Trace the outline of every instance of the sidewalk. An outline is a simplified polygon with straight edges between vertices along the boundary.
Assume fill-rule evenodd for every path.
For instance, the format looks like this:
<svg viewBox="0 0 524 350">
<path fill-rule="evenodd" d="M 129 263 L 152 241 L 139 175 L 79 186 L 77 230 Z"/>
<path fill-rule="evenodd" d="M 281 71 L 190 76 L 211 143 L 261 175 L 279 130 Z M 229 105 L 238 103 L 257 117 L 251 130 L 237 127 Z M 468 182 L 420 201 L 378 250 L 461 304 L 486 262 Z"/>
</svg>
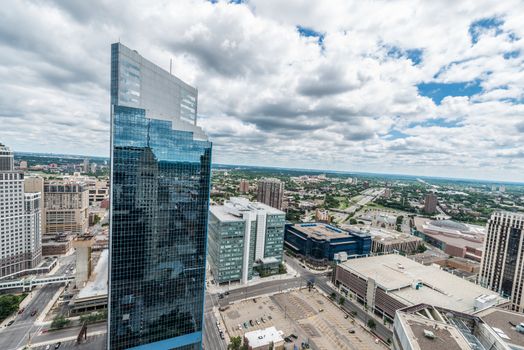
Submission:
<svg viewBox="0 0 524 350">
<path fill-rule="evenodd" d="M 207 287 L 207 291 L 212 294 L 222 293 L 233 290 L 249 287 L 262 283 L 272 281 L 292 279 L 300 276 L 290 265 L 285 262 L 283 262 L 286 268 L 287 272 L 286 274 L 279 274 L 266 277 L 263 278 L 259 277 L 255 277 L 246 284 L 241 284 L 240 282 L 236 282 L 228 285 L 227 284 L 220 286 L 215 284 L 210 281 Z"/>
</svg>

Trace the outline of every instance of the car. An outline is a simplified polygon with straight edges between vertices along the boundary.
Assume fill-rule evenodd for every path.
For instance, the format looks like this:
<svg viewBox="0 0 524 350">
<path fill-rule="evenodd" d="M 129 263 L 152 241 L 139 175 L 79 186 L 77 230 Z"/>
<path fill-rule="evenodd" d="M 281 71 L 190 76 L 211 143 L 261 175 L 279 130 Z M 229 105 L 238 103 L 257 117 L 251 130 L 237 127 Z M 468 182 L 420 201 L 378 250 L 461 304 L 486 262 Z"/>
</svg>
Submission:
<svg viewBox="0 0 524 350">
<path fill-rule="evenodd" d="M 246 330 L 248 327 L 246 322 L 244 322 L 243 325 Z"/>
<path fill-rule="evenodd" d="M 289 337 L 295 339 L 295 340 L 299 338 L 294 334 L 290 334 Z"/>
<path fill-rule="evenodd" d="M 272 318 L 269 314 L 268 319 L 271 320 L 272 320 Z"/>
<path fill-rule="evenodd" d="M 226 296 L 230 294 L 229 290 L 228 292 L 227 290 L 224 294 L 225 296 L 226 294 Z"/>
<path fill-rule="evenodd" d="M 221 339 L 225 339 L 224 333 L 222 331 L 220 334 Z"/>
<path fill-rule="evenodd" d="M 266 321 L 263 316 L 261 319 L 262 323 L 265 323 Z"/>
<path fill-rule="evenodd" d="M 344 318 L 347 319 L 348 319 L 349 315 L 347 314 L 345 314 Z"/>
<path fill-rule="evenodd" d="M 18 314 L 22 314 L 25 310 L 25 308 L 21 308 L 20 310 L 19 308 Z"/>
<path fill-rule="evenodd" d="M 257 303 L 257 301 L 255 297 L 253 300 L 254 303 Z"/>
<path fill-rule="evenodd" d="M 254 326 L 254 324 L 253 320 L 249 320 L 249 324 L 252 326 Z"/>
<path fill-rule="evenodd" d="M 348 328 L 348 332 L 351 334 L 354 334 L 355 333 L 355 329 L 354 328 L 350 328 L 349 330 Z"/>
<path fill-rule="evenodd" d="M 241 330 L 242 328 L 241 324 L 238 324 L 238 329 Z"/>
<path fill-rule="evenodd" d="M 320 307 L 319 312 L 323 312 L 325 310 L 321 308 Z"/>
<path fill-rule="evenodd" d="M 220 325 L 220 323 L 217 319 L 216 324 L 216 326 L 219 327 Z"/>
<path fill-rule="evenodd" d="M 223 294 L 219 294 L 218 298 L 219 296 L 219 299 L 223 299 L 224 297 L 224 295 Z"/>
<path fill-rule="evenodd" d="M 61 344 L 61 342 L 57 342 L 55 345 L 55 350 L 59 348 L 60 348 Z"/>
<path fill-rule="evenodd" d="M 290 343 L 293 341 L 288 337 L 286 337 L 284 338 L 285 342 Z"/>
<path fill-rule="evenodd" d="M 14 320 L 12 320 L 8 322 L 6 326 L 6 327 L 11 326 L 14 322 Z"/>
<path fill-rule="evenodd" d="M 32 317 L 36 315 L 38 311 L 37 310 L 33 310 L 30 315 Z"/>
<path fill-rule="evenodd" d="M 256 324 L 259 325 L 260 325 L 260 321 L 258 320 L 256 320 Z"/>
<path fill-rule="evenodd" d="M 45 349 L 46 350 L 50 350 L 51 346 L 51 345 L 48 344 Z"/>
</svg>

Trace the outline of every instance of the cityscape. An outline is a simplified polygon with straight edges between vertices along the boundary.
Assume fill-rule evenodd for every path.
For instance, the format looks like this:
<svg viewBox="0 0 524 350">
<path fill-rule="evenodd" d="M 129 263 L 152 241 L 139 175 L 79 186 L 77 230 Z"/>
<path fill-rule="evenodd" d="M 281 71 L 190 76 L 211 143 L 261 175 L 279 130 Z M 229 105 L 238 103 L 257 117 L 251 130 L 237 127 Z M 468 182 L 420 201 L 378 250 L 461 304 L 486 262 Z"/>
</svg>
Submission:
<svg viewBox="0 0 524 350">
<path fill-rule="evenodd" d="M 181 1 L 165 4 L 101 4 L 14 2 L 0 13 L 8 27 L 19 21 L 41 33 L 17 34 L 0 24 L 0 45 L 7 54 L 0 61 L 0 77 L 9 70 L 19 81 L 0 83 L 5 94 L 0 101 L 0 350 L 102 349 L 257 350 L 515 350 L 524 349 L 524 79 L 524 45 L 523 4 L 510 0 L 500 2 L 495 8 L 483 3 L 447 4 L 413 3 L 412 15 L 396 14 L 407 7 L 401 1 L 346 4 L 335 0 L 312 4 L 303 1 Z M 27 53 L 47 42 L 50 52 L 32 67 L 13 61 L 18 49 Z M 73 53 L 56 54 L 55 41 L 69 31 L 85 35 L 82 43 L 63 42 Z M 76 45 L 85 45 L 93 56 L 81 58 Z M 51 27 L 51 38 L 42 39 Z M 46 78 L 34 80 L 36 72 Z"/>
</svg>

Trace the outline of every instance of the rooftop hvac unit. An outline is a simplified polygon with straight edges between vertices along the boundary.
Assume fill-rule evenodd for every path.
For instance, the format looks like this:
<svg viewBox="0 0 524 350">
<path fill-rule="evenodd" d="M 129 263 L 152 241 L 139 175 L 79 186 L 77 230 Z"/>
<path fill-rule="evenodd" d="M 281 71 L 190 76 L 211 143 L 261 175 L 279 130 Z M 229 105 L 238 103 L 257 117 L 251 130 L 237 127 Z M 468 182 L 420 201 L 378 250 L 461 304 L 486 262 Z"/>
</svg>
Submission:
<svg viewBox="0 0 524 350">
<path fill-rule="evenodd" d="M 435 334 L 431 331 L 427 330 L 423 330 L 424 334 L 425 337 L 429 339 L 435 339 Z"/>
</svg>

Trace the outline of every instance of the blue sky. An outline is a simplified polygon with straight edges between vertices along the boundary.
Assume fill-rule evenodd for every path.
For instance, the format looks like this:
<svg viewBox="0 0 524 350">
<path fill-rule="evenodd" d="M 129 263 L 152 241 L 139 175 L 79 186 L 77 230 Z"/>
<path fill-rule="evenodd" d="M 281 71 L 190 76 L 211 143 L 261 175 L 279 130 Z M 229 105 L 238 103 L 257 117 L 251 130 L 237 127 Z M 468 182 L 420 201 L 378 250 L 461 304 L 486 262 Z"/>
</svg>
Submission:
<svg viewBox="0 0 524 350">
<path fill-rule="evenodd" d="M 220 163 L 295 167 L 518 181 L 524 181 L 524 39 L 524 3 L 518 0 L 449 2 L 405 1 L 290 0 L 284 2 L 275 0 L 217 1 L 194 0 L 154 3 L 143 0 L 129 3 L 122 0 L 82 2 L 8 0 L 0 10 L 0 124 L 0 141 L 19 151 L 67 152 L 108 156 L 109 150 L 109 45 L 119 40 L 167 70 L 172 59 L 174 74 L 199 89 L 199 122 L 214 143 L 213 160 Z"/>
</svg>

